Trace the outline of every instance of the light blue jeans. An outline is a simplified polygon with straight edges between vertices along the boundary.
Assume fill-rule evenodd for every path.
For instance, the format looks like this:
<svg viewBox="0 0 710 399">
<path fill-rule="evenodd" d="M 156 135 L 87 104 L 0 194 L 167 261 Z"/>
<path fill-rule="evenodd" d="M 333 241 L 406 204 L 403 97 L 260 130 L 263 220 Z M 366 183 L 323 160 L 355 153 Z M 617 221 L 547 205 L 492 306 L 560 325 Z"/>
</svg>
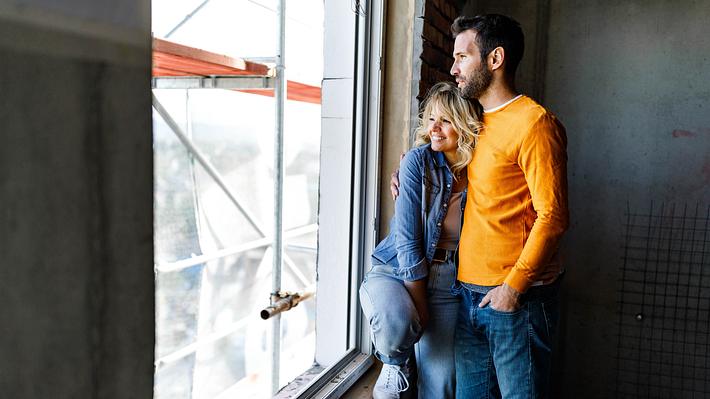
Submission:
<svg viewBox="0 0 710 399">
<path fill-rule="evenodd" d="M 452 260 L 442 263 L 435 262 L 430 265 L 428 279 L 429 324 L 422 333 L 417 311 L 402 281 L 394 276 L 390 265 L 374 265 L 367 275 L 359 291 L 362 309 L 370 324 L 372 340 L 375 347 L 377 357 L 385 364 L 403 364 L 414 351 L 416 357 L 418 378 L 418 397 L 439 399 L 454 398 L 455 388 L 454 337 L 459 301 L 459 297 L 452 295 L 452 287 L 456 278 L 456 267 Z"/>
</svg>

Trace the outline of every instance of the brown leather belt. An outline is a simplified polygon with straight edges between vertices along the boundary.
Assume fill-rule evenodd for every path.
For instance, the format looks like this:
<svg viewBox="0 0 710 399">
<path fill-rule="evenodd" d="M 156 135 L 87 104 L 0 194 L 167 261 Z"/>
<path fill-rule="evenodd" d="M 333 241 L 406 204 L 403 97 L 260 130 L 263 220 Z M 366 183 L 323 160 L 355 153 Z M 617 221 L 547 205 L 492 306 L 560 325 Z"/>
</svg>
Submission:
<svg viewBox="0 0 710 399">
<path fill-rule="evenodd" d="M 442 263 L 454 258 L 455 252 L 455 250 L 448 250 L 441 248 L 436 248 L 434 254 L 432 258 L 432 262 L 440 262 Z"/>
</svg>

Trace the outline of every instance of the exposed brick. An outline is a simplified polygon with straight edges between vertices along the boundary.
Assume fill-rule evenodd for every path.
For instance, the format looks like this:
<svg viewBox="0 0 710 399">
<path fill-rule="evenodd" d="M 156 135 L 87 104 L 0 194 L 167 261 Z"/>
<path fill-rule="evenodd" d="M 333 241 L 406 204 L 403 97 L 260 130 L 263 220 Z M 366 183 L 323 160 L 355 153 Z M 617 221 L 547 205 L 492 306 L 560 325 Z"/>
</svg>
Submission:
<svg viewBox="0 0 710 399">
<path fill-rule="evenodd" d="M 459 16 L 459 12 L 456 7 L 452 4 L 450 4 L 449 7 L 449 14 L 452 21 Z"/>
<path fill-rule="evenodd" d="M 450 18 L 450 17 L 447 12 L 448 7 L 447 6 L 446 2 L 445 1 L 436 7 L 438 12 L 443 16 L 448 19 Z"/>
<path fill-rule="evenodd" d="M 444 36 L 448 36 L 448 32 L 450 31 L 450 27 L 452 20 L 442 15 L 440 11 L 435 7 L 428 6 L 426 8 L 425 19 L 425 23 L 428 23 L 432 25 Z"/>
<path fill-rule="evenodd" d="M 447 66 L 450 62 L 450 55 L 439 49 L 434 47 L 428 41 L 424 41 L 422 47 L 422 54 L 421 56 L 422 60 L 431 65 L 436 67 L 441 66 Z"/>
<path fill-rule="evenodd" d="M 430 42 L 435 44 L 435 46 L 440 48 L 444 48 L 445 43 L 448 39 L 440 32 L 425 20 L 422 34 L 423 38 Z"/>
<path fill-rule="evenodd" d="M 441 12 L 446 18 L 453 19 L 453 17 L 449 11 L 449 4 L 447 1 L 443 1 L 439 7 L 439 9 Z"/>
<path fill-rule="evenodd" d="M 419 91 L 417 98 L 421 101 L 432 86 L 436 83 L 442 81 L 453 81 L 453 77 L 450 76 L 449 71 L 451 64 L 451 54 L 453 50 L 453 39 L 450 34 L 450 26 L 456 16 L 456 10 L 452 4 L 452 0 L 426 0 L 424 7 L 424 14 L 422 30 L 422 52 L 420 56 L 421 62 L 418 85 Z"/>
<path fill-rule="evenodd" d="M 438 82 L 445 81 L 449 81 L 453 82 L 454 81 L 454 77 L 450 74 L 448 69 L 446 70 L 438 70 L 436 76 L 436 81 Z"/>
<path fill-rule="evenodd" d="M 420 81 L 429 81 L 430 79 L 429 75 L 430 73 L 429 71 L 429 67 L 426 63 L 422 63 L 420 71 Z"/>
<path fill-rule="evenodd" d="M 433 83 L 426 82 L 422 80 L 419 83 L 419 93 L 417 97 L 420 101 L 424 98 L 429 90 L 433 85 Z"/>
</svg>

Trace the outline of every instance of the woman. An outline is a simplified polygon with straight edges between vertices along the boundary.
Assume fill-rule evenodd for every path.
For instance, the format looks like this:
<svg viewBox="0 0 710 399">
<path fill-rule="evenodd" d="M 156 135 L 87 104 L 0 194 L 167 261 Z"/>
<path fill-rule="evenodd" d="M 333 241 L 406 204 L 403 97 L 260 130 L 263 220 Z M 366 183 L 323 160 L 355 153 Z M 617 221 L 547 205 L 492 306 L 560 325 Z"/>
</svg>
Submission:
<svg viewBox="0 0 710 399">
<path fill-rule="evenodd" d="M 399 393 L 409 388 L 409 367 L 407 362 L 413 350 L 417 360 L 418 388 L 419 398 L 453 398 L 455 390 L 455 379 L 453 341 L 459 299 L 450 292 L 456 278 L 455 254 L 458 244 L 466 192 L 466 167 L 470 161 L 480 125 L 481 106 L 463 98 L 454 84 L 446 82 L 437 84 L 429 92 L 416 134 L 415 148 L 407 153 L 400 164 L 399 181 L 399 196 L 395 203 L 395 213 L 390 223 L 390 234 L 376 247 L 372 257 L 373 265 L 360 289 L 361 306 L 370 324 L 377 357 L 384 363 L 373 393 L 374 398 L 399 398 Z"/>
</svg>

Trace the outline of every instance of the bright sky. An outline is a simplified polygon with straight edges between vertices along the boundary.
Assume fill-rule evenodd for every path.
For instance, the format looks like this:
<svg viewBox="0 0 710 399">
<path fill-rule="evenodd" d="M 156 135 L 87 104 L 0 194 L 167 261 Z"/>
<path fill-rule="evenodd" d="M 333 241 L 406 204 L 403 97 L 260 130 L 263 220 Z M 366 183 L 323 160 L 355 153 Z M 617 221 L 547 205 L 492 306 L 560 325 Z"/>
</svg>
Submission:
<svg viewBox="0 0 710 399">
<path fill-rule="evenodd" d="M 234 57 L 273 57 L 277 48 L 276 0 L 208 0 L 205 5 L 166 40 Z M 207 90 L 191 90 L 190 114 L 193 125 L 199 127 L 197 132 L 203 140 L 229 140 L 254 149 L 260 158 L 257 170 L 271 170 L 273 165 L 275 108 L 274 98 L 231 91 Z M 322 80 L 323 58 L 323 0 L 286 0 L 286 73 L 289 80 L 320 86 Z M 300 154 L 318 152 L 320 145 L 320 105 L 287 100 L 284 121 L 284 162 L 286 169 Z M 163 38 L 189 14 L 201 5 L 205 0 L 152 0 L 152 29 L 154 37 Z M 179 123 L 185 123 L 185 93 L 181 90 L 155 90 L 156 96 Z M 172 134 L 159 118 L 156 125 L 156 134 Z M 269 192 L 260 203 L 266 204 L 273 196 L 271 183 L 265 183 L 265 190 Z M 264 217 L 272 216 L 272 207 L 263 206 Z M 308 218 L 308 212 L 300 211 L 287 213 Z M 302 225 L 303 220 L 286 221 L 289 226 Z"/>
<path fill-rule="evenodd" d="M 262 57 L 274 57 L 277 44 L 277 23 L 275 9 L 277 2 L 273 0 L 208 0 L 206 4 L 197 12 L 179 29 L 170 36 L 168 40 L 217 53 L 239 58 Z M 288 79 L 308 84 L 320 86 L 322 78 L 323 62 L 323 0 L 286 0 L 286 50 L 285 61 Z M 163 38 L 189 14 L 202 4 L 205 0 L 152 0 L 152 29 L 154 37 Z"/>
</svg>

